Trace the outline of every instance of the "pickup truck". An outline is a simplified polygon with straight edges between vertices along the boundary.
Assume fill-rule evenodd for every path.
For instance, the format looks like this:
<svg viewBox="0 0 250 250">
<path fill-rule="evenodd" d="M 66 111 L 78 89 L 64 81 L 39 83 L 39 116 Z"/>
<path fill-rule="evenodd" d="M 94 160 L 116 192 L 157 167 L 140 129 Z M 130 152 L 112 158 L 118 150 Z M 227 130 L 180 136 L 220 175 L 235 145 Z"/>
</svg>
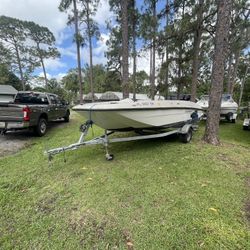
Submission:
<svg viewBox="0 0 250 250">
<path fill-rule="evenodd" d="M 56 95 L 51 93 L 47 93 L 28 91 L 22 91 L 17 93 L 15 97 L 14 102 L 10 103 L 0 103 L 0 130 L 1 134 L 3 134 L 10 130 L 15 130 L 31 128 L 39 136 L 44 136 L 47 130 L 48 122 L 62 118 L 65 122 L 69 122 L 70 112 L 69 108 L 68 103 L 62 100 Z"/>
</svg>

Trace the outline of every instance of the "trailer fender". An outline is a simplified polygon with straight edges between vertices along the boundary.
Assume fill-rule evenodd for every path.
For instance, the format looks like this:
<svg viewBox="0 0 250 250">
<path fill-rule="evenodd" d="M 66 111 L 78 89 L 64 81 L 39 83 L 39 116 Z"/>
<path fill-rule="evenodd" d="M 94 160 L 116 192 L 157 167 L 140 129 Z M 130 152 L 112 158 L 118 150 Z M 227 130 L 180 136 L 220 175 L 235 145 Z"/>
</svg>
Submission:
<svg viewBox="0 0 250 250">
<path fill-rule="evenodd" d="M 193 129 L 192 124 L 185 124 L 180 130 L 180 134 L 187 134 L 191 128 L 192 129 Z"/>
</svg>

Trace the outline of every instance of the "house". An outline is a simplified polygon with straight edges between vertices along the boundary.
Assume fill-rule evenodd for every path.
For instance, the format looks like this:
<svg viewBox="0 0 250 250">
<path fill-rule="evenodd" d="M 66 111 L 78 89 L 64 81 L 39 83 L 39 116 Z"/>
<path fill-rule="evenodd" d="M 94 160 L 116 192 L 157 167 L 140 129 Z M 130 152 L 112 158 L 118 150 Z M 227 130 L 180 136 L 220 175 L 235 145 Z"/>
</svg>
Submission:
<svg viewBox="0 0 250 250">
<path fill-rule="evenodd" d="M 9 85 L 0 85 L 0 103 L 7 102 L 11 102 L 15 99 L 14 98 L 18 91 L 13 87 Z"/>
</svg>

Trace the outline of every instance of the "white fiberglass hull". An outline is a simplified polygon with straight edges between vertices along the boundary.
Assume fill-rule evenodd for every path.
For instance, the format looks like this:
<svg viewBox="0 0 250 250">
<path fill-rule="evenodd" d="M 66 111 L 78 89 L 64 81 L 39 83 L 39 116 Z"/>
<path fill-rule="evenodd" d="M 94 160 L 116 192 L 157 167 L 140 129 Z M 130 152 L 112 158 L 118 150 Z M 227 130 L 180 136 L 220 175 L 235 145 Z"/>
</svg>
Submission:
<svg viewBox="0 0 250 250">
<path fill-rule="evenodd" d="M 105 129 L 110 130 L 121 130 L 138 129 L 168 127 L 166 126 L 175 125 L 186 122 L 192 120 L 191 116 L 195 110 L 201 110 L 201 107 L 195 103 L 183 101 L 137 101 L 137 102 L 122 100 L 124 101 L 101 103 L 94 103 L 79 105 L 76 106 L 72 109 L 85 117 L 87 119 L 93 121 L 97 125 Z"/>
<path fill-rule="evenodd" d="M 237 103 L 233 102 L 223 102 L 221 105 L 220 111 L 220 115 L 223 116 L 225 116 L 229 114 L 233 114 L 237 113 L 238 107 Z M 202 101 L 198 102 L 198 103 L 202 108 L 205 111 L 203 112 L 207 112 L 208 108 L 208 102 L 200 102 Z"/>
</svg>

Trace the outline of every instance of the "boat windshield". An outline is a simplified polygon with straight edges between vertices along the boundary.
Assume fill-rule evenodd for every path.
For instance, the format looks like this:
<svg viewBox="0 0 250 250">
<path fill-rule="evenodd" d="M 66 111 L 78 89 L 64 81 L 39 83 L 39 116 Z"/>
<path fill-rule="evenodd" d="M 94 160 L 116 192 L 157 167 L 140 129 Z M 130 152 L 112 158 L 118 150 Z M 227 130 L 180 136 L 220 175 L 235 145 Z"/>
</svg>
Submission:
<svg viewBox="0 0 250 250">
<path fill-rule="evenodd" d="M 232 101 L 232 96 L 229 94 L 223 94 L 221 100 L 221 102 L 225 102 Z M 209 101 L 209 96 L 207 95 L 203 95 L 202 97 L 201 95 L 200 101 Z"/>
<path fill-rule="evenodd" d="M 232 100 L 232 96 L 229 94 L 223 94 L 222 97 L 221 101 L 224 102 L 226 102 Z"/>
<path fill-rule="evenodd" d="M 208 101 L 209 100 L 209 96 L 208 95 L 204 95 L 200 97 L 200 100 L 203 101 Z"/>
</svg>

